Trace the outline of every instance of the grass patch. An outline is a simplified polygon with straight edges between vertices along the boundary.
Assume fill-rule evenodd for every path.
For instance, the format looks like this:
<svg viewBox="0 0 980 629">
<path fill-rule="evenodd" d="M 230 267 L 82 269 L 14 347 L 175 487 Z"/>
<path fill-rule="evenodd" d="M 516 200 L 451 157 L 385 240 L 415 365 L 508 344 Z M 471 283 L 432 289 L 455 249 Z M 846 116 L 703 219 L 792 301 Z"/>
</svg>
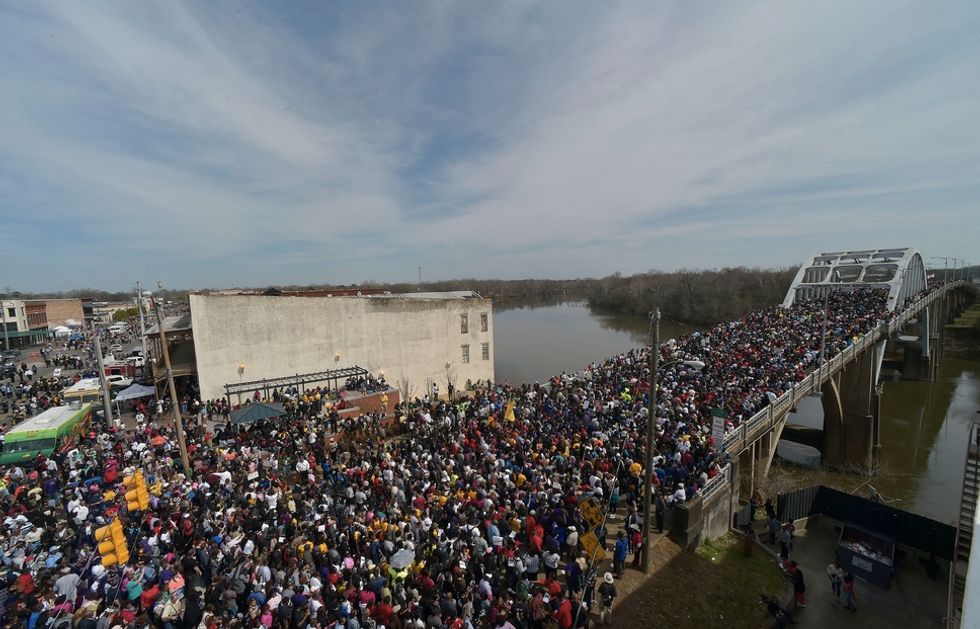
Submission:
<svg viewBox="0 0 980 629">
<path fill-rule="evenodd" d="M 758 604 L 758 594 L 763 592 L 781 597 L 787 592 L 783 574 L 764 551 L 753 545 L 751 556 L 745 556 L 743 539 L 734 533 L 730 533 L 715 541 L 705 544 L 694 553 L 681 553 L 674 556 L 617 608 L 615 626 L 659 626 L 703 629 L 716 628 L 745 628 L 758 629 L 766 616 L 764 609 Z"/>
</svg>

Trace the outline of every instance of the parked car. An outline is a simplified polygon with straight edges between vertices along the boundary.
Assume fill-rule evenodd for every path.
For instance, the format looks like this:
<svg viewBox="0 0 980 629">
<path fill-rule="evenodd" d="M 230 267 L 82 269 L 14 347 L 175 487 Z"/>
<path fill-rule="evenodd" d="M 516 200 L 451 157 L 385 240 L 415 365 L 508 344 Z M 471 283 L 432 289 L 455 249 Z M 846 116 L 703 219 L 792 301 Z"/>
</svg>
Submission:
<svg viewBox="0 0 980 629">
<path fill-rule="evenodd" d="M 145 366 L 145 360 L 142 356 L 139 355 L 135 356 L 130 356 L 125 360 L 130 363 L 135 367 L 139 368 Z"/>
<path fill-rule="evenodd" d="M 13 361 L 21 357 L 21 352 L 16 349 L 8 349 L 3 351 L 2 356 L 4 362 Z"/>
<path fill-rule="evenodd" d="M 111 375 L 106 377 L 106 381 L 111 388 L 125 388 L 131 386 L 133 383 L 133 379 L 120 375 Z"/>
<path fill-rule="evenodd" d="M 109 351 L 112 353 L 121 353 L 123 350 L 123 346 L 120 344 L 117 343 L 110 345 Z"/>
</svg>

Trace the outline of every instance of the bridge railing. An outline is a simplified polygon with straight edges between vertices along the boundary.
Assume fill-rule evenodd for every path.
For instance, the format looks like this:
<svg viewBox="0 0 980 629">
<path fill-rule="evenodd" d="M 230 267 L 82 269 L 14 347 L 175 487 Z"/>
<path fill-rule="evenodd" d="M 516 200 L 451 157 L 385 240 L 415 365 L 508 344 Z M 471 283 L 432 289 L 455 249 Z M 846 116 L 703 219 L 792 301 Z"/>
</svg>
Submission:
<svg viewBox="0 0 980 629">
<path fill-rule="evenodd" d="M 731 465 L 725 465 L 719 474 L 713 478 L 709 479 L 699 494 L 699 497 L 704 498 L 708 498 L 719 490 L 728 485 L 731 480 Z"/>
<path fill-rule="evenodd" d="M 820 364 L 802 380 L 776 398 L 773 402 L 744 421 L 735 429 L 725 435 L 722 445 L 724 452 L 738 454 L 763 435 L 771 430 L 785 409 L 795 407 L 798 401 L 815 391 L 821 390 L 824 383 L 835 375 L 859 355 L 882 340 L 886 339 L 898 331 L 921 311 L 952 289 L 967 285 L 967 282 L 952 282 L 911 305 L 894 319 L 880 325 L 861 337 L 830 360 Z M 699 495 L 706 497 L 716 492 L 731 480 L 731 466 L 726 463 L 722 472 L 707 482 Z"/>
</svg>

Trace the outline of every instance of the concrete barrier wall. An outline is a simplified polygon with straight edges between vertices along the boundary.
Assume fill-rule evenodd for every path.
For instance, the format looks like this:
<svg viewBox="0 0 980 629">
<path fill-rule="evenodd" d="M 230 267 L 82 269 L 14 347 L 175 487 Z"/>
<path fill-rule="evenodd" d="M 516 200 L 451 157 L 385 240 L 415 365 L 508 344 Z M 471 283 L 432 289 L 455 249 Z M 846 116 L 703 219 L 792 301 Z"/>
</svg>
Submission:
<svg viewBox="0 0 980 629">
<path fill-rule="evenodd" d="M 671 533 L 685 550 L 692 551 L 706 541 L 713 540 L 724 535 L 731 529 L 733 518 L 739 504 L 739 482 L 730 482 L 707 497 L 699 496 L 685 503 L 673 507 L 673 515 Z M 733 478 L 738 479 L 738 462 L 733 460 Z"/>
</svg>

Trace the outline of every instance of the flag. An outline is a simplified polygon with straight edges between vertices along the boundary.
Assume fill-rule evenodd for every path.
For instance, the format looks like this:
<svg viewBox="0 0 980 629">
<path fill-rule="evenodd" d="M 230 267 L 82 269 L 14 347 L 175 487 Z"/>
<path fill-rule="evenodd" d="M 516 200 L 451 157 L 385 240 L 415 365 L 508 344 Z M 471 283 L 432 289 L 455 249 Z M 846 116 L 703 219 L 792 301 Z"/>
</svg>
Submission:
<svg viewBox="0 0 980 629">
<path fill-rule="evenodd" d="M 514 407 L 514 401 L 510 400 L 505 407 L 504 416 L 505 421 L 515 422 Z"/>
</svg>

